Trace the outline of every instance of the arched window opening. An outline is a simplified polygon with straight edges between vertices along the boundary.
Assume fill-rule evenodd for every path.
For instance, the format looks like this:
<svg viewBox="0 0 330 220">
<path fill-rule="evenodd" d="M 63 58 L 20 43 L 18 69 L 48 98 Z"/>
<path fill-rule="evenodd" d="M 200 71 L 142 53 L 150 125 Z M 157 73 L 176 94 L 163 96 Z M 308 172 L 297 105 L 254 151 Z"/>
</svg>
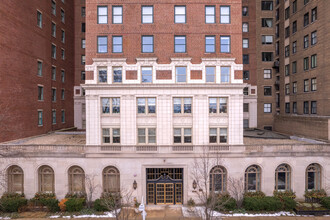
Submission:
<svg viewBox="0 0 330 220">
<path fill-rule="evenodd" d="M 54 173 L 53 169 L 50 167 L 46 165 L 42 166 L 38 169 L 38 176 L 39 188 L 39 192 L 49 193 L 53 193 L 55 192 Z"/>
<path fill-rule="evenodd" d="M 226 191 L 227 189 L 227 172 L 225 168 L 221 166 L 215 166 L 210 172 L 210 191 L 216 193 L 222 193 Z"/>
<path fill-rule="evenodd" d="M 245 172 L 245 190 L 248 191 L 260 191 L 261 189 L 261 168 L 257 165 L 252 165 L 248 167 Z"/>
<path fill-rule="evenodd" d="M 319 164 L 315 163 L 313 163 L 308 166 L 306 170 L 306 189 L 309 190 L 320 190 L 321 188 L 321 167 Z"/>
<path fill-rule="evenodd" d="M 84 171 L 81 167 L 77 166 L 73 166 L 69 169 L 68 173 L 69 179 L 69 192 L 72 193 L 76 193 L 85 192 L 85 175 Z"/>
<path fill-rule="evenodd" d="M 282 164 L 278 166 L 275 172 L 275 190 L 284 191 L 290 191 L 291 189 L 291 167 L 287 164 Z"/>
<path fill-rule="evenodd" d="M 112 166 L 108 166 L 110 167 L 106 167 L 103 171 L 103 192 L 111 193 L 115 193 L 120 192 L 120 174 L 117 168 L 116 168 Z"/>
<path fill-rule="evenodd" d="M 14 193 L 18 193 L 20 194 L 24 193 L 24 175 L 23 170 L 18 166 L 14 165 L 10 167 L 9 167 L 7 172 L 8 178 L 8 192 Z"/>
</svg>

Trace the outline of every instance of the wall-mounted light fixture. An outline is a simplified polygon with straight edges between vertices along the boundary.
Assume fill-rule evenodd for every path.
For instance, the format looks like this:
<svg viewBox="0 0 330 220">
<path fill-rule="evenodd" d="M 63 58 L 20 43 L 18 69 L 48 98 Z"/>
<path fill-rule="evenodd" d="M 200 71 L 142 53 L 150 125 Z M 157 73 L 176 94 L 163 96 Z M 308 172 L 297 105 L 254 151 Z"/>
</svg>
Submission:
<svg viewBox="0 0 330 220">
<path fill-rule="evenodd" d="M 194 191 L 197 187 L 197 184 L 195 180 L 193 182 L 193 186 L 192 184 Z"/>
<path fill-rule="evenodd" d="M 134 180 L 133 185 L 133 189 L 136 190 L 137 188 L 137 184 L 136 180 Z"/>
</svg>

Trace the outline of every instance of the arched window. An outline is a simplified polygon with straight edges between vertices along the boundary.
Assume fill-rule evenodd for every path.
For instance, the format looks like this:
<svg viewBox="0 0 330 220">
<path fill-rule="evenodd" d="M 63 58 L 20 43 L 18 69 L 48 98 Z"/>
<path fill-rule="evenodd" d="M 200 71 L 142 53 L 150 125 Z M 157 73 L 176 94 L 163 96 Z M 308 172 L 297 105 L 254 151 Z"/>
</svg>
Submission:
<svg viewBox="0 0 330 220">
<path fill-rule="evenodd" d="M 287 191 L 291 190 L 291 167 L 287 164 L 282 164 L 278 166 L 275 172 L 275 190 L 283 190 Z"/>
<path fill-rule="evenodd" d="M 9 167 L 7 171 L 8 179 L 8 192 L 10 192 L 22 194 L 24 191 L 24 177 L 23 170 L 18 166 L 14 165 L 10 167 Z"/>
<path fill-rule="evenodd" d="M 84 171 L 81 167 L 77 166 L 71 166 L 68 172 L 69 182 L 69 191 L 70 193 L 74 193 L 85 192 L 85 175 Z"/>
<path fill-rule="evenodd" d="M 248 191 L 260 191 L 261 189 L 261 168 L 257 165 L 252 165 L 246 169 L 245 174 L 245 190 Z"/>
<path fill-rule="evenodd" d="M 38 169 L 38 176 L 39 188 L 39 192 L 50 193 L 54 193 L 55 191 L 54 176 L 54 172 L 52 168 L 46 165 L 42 166 Z"/>
<path fill-rule="evenodd" d="M 225 168 L 221 166 L 215 166 L 210 172 L 210 191 L 217 193 L 221 193 L 226 191 L 227 183 L 227 172 Z"/>
<path fill-rule="evenodd" d="M 117 168 L 116 168 L 112 166 L 108 166 L 110 167 L 106 167 L 103 171 L 103 192 L 107 192 L 112 193 L 120 192 L 120 174 Z"/>
<path fill-rule="evenodd" d="M 313 163 L 308 166 L 306 170 L 306 189 L 309 190 L 320 190 L 321 188 L 321 167 L 319 164 Z"/>
</svg>

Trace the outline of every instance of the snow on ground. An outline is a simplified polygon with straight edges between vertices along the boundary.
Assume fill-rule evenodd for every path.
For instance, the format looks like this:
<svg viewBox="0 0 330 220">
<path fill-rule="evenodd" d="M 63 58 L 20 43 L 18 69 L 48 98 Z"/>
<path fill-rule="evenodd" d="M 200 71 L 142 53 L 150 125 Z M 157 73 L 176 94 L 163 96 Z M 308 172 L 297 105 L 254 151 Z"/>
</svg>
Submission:
<svg viewBox="0 0 330 220">
<path fill-rule="evenodd" d="M 57 215 L 51 216 L 48 218 L 70 218 L 68 219 L 73 218 L 115 218 L 115 212 L 113 211 L 111 212 L 105 212 L 104 215 L 94 215 L 96 214 L 88 215 L 79 215 L 67 216 L 63 216 Z M 117 212 L 118 214 L 120 211 L 120 209 L 118 209 Z"/>
</svg>

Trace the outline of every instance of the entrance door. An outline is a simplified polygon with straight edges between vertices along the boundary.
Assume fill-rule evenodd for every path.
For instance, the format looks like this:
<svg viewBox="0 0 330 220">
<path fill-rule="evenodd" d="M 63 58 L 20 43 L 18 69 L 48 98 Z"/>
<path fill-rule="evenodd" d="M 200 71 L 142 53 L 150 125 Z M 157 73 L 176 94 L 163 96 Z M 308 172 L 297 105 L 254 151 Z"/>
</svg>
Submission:
<svg viewBox="0 0 330 220">
<path fill-rule="evenodd" d="M 156 186 L 156 204 L 174 204 L 174 184 L 172 183 L 157 183 Z"/>
</svg>

